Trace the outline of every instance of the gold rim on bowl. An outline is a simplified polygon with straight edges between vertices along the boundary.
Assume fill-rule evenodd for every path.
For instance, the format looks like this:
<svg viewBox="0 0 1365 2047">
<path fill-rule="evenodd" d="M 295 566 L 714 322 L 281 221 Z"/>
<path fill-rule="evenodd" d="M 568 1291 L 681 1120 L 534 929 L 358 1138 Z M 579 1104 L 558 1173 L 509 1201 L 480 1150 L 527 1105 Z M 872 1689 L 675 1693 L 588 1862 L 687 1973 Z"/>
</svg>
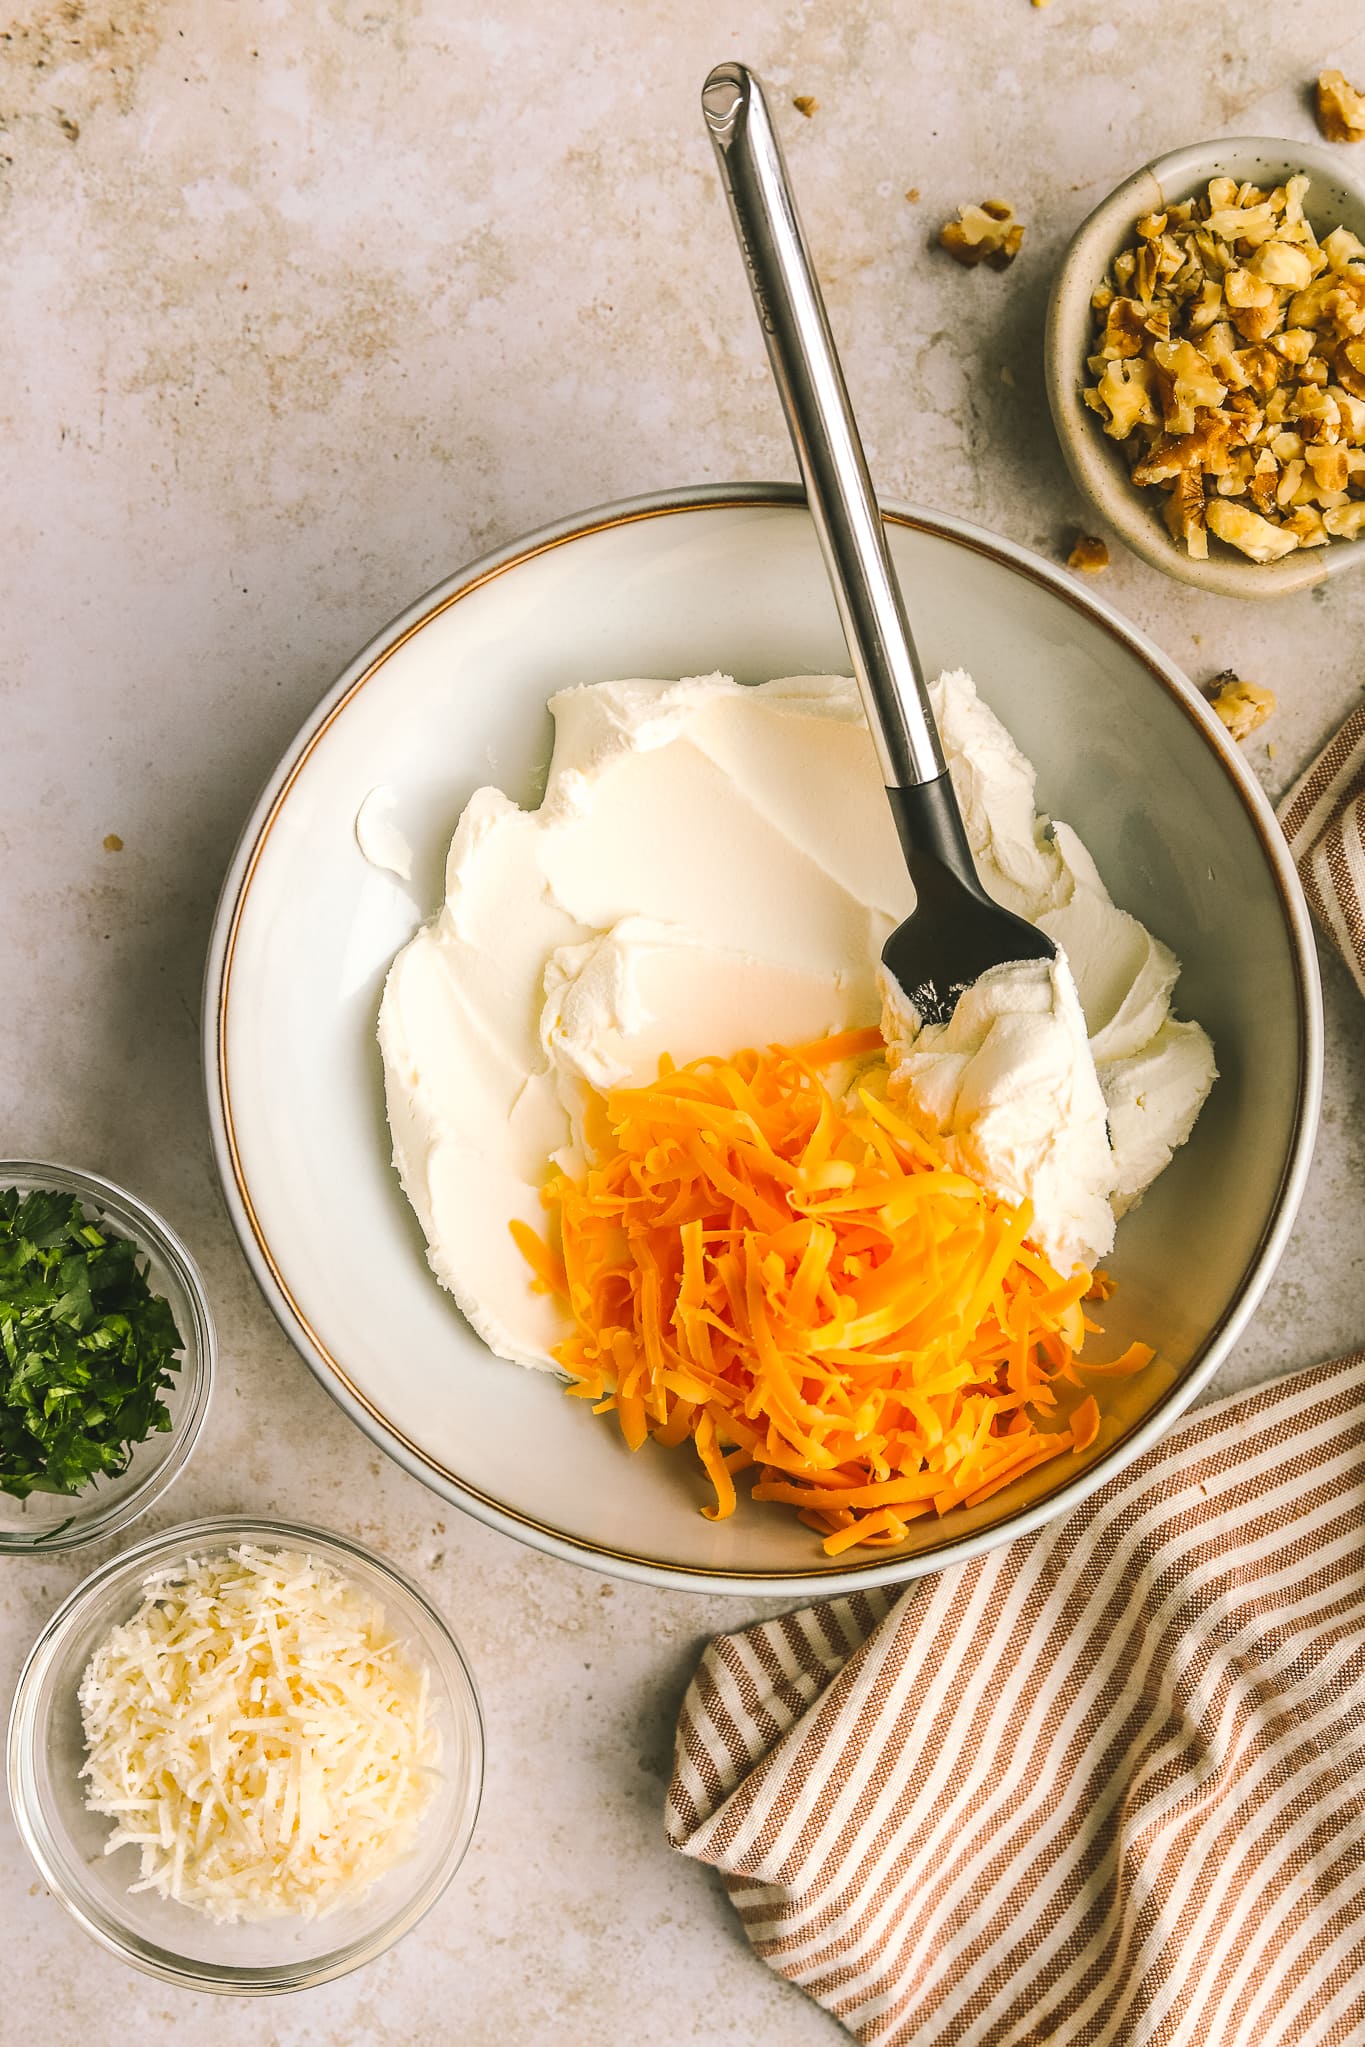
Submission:
<svg viewBox="0 0 1365 2047">
<path fill-rule="evenodd" d="M 1289 1234 L 1306 1180 L 1321 1095 L 1322 1025 L 1316 957 L 1307 907 L 1286 843 L 1259 785 L 1221 727 L 1171 661 L 1116 611 L 1029 550 L 954 518 L 905 506 L 883 506 L 887 524 L 948 539 L 1051 591 L 1133 654 L 1186 715 L 1233 784 L 1268 859 L 1291 944 L 1301 1034 L 1292 1135 L 1268 1219 L 1229 1303 L 1175 1384 L 1106 1453 L 1074 1481 L 981 1531 L 944 1541 L 898 1560 L 873 1557 L 835 1571 L 726 1569 L 687 1565 L 565 1534 L 468 1483 L 396 1427 L 356 1384 L 303 1312 L 259 1219 L 236 1140 L 225 1027 L 236 944 L 252 883 L 269 834 L 314 749 L 367 683 L 422 628 L 478 589 L 536 557 L 614 527 L 682 514 L 722 510 L 803 508 L 805 496 L 796 485 L 757 483 L 683 489 L 605 506 L 533 533 L 459 571 L 416 602 L 363 649 L 300 730 L 246 823 L 222 887 L 207 959 L 203 1007 L 204 1064 L 214 1151 L 227 1206 L 245 1255 L 277 1319 L 321 1384 L 374 1443 L 443 1498 L 499 1530 L 558 1557 L 649 1583 L 693 1590 L 833 1596 L 946 1568 L 1037 1527 L 1085 1499 L 1160 1437 L 1212 1377 L 1259 1301 Z"/>
</svg>

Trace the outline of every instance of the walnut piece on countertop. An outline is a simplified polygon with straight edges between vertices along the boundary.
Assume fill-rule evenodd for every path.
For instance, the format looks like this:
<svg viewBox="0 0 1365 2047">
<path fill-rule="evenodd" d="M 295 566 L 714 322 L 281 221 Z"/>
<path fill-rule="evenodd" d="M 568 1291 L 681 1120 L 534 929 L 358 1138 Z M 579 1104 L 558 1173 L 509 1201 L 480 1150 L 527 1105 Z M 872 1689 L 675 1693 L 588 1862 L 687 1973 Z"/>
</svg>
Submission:
<svg viewBox="0 0 1365 2047">
<path fill-rule="evenodd" d="M 1318 124 L 1326 139 L 1335 142 L 1357 142 L 1365 139 L 1365 97 L 1353 88 L 1340 70 L 1325 70 L 1318 75 L 1315 96 L 1315 107 Z"/>
<path fill-rule="evenodd" d="M 1206 688 L 1211 707 L 1236 741 L 1243 742 L 1270 718 L 1277 708 L 1277 698 L 1273 690 L 1237 676 L 1233 670 L 1220 672 Z"/>
<path fill-rule="evenodd" d="M 1106 542 L 1102 538 L 1078 533 L 1068 557 L 1067 566 L 1074 570 L 1090 574 L 1099 573 L 1109 566 L 1110 557 Z"/>
<path fill-rule="evenodd" d="M 1025 231 L 1024 226 L 1016 220 L 1012 206 L 1001 200 L 988 198 L 979 205 L 961 205 L 958 210 L 958 218 L 943 224 L 938 237 L 939 244 L 962 266 L 972 268 L 984 262 L 998 270 L 1006 269 L 1019 252 Z"/>
</svg>

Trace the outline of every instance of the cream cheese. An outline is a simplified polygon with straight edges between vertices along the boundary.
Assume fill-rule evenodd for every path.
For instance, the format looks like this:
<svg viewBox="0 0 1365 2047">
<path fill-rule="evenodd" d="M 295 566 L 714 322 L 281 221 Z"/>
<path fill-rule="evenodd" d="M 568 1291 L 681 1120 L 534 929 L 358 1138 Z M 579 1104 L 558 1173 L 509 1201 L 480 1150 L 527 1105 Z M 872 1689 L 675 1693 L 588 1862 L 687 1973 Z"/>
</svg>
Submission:
<svg viewBox="0 0 1365 2047">
<path fill-rule="evenodd" d="M 997 901 L 1045 929 L 1065 952 L 1086 1021 L 1091 1055 L 1105 1104 L 1113 1163 L 1112 1207 L 1117 1217 L 1130 1208 L 1187 1138 L 1217 1073 L 1211 1043 L 1199 1024 L 1170 1022 L 1170 1004 L 1180 967 L 1173 954 L 1136 919 L 1113 904 L 1086 848 L 1069 826 L 1036 813 L 1036 774 L 995 714 L 982 702 L 970 677 L 958 670 L 931 684 L 931 694 L 972 849 L 984 884 Z M 1040 1214 L 1039 1234 L 1046 1247 L 1049 1219 Z M 1100 1256 L 1109 1246 L 1094 1242 L 1090 1251 Z"/>
<path fill-rule="evenodd" d="M 359 806 L 354 825 L 356 840 L 362 854 L 373 867 L 391 873 L 401 880 L 410 882 L 412 874 L 412 852 L 408 841 L 393 819 L 397 806 L 397 794 L 388 784 L 380 784 L 369 791 Z"/>
<path fill-rule="evenodd" d="M 1064 1274 L 1077 1262 L 1092 1265 L 1112 1248 L 1116 1218 L 1109 1199 L 1116 1181 L 1105 1108 L 1077 989 L 1064 955 L 1054 960 L 1007 963 L 989 971 L 962 995 L 948 1023 L 924 1026 L 892 977 L 884 976 L 882 1028 L 889 1047 L 889 1089 L 927 1133 L 940 1139 L 949 1161 L 1014 1203 L 1031 1200 L 1035 1216 L 1029 1233 Z"/>
<path fill-rule="evenodd" d="M 431 1265 L 485 1341 L 502 1356 L 543 1365 L 564 1329 L 556 1302 L 532 1291 L 507 1225 L 514 1215 L 538 1227 L 546 1159 L 580 1160 L 578 1115 L 586 1090 L 653 1078 L 662 1051 L 680 1060 L 864 1025 L 878 1018 L 880 948 L 914 903 L 853 683 L 841 678 L 794 678 L 746 688 L 719 674 L 680 682 L 626 681 L 584 686 L 551 699 L 556 739 L 542 806 L 525 813 L 495 788 L 477 791 L 461 818 L 449 853 L 442 910 L 397 956 L 385 987 L 379 1028 L 396 1167 L 427 1238 Z M 983 978 L 938 1039 L 898 1011 L 892 1062 L 978 1175 L 1013 1200 L 1028 1191 L 1044 1248 L 1085 1258 L 1107 1249 L 1114 1207 L 1133 1200 L 1187 1133 L 1214 1073 L 1211 1051 L 1199 1026 L 1167 1022 L 1176 964 L 1166 949 L 1112 904 L 1076 835 L 1035 815 L 1033 771 L 963 673 L 935 684 L 936 710 L 983 881 L 999 900 L 1051 930 L 1073 970 Z"/>
</svg>

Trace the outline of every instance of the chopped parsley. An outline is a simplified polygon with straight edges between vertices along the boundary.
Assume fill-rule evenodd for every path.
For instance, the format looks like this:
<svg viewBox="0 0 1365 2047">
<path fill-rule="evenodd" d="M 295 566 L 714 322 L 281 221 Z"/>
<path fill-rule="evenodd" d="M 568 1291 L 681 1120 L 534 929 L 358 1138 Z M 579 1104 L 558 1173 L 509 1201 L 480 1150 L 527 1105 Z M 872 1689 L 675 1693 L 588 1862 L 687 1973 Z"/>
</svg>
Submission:
<svg viewBox="0 0 1365 2047">
<path fill-rule="evenodd" d="M 62 1192 L 0 1189 L 0 1490 L 22 1500 L 34 1492 L 72 1496 L 97 1476 L 116 1476 L 126 1469 L 134 1447 L 153 1432 L 170 1430 L 170 1416 L 159 1395 L 179 1368 L 183 1345 L 168 1301 L 152 1292 L 135 1244 L 85 1214 L 78 1200 Z"/>
</svg>

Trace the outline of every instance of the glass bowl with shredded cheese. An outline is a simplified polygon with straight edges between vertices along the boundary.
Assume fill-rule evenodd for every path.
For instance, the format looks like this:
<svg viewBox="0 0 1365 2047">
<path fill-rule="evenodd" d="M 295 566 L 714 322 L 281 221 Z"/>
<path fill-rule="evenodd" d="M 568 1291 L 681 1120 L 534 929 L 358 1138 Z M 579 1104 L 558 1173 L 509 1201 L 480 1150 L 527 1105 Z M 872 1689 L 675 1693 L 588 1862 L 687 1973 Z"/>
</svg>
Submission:
<svg viewBox="0 0 1365 2047">
<path fill-rule="evenodd" d="M 189 1988 L 250 1995 L 295 1990 L 341 1975 L 382 1953 L 426 1914 L 454 1875 L 472 1837 L 482 1782 L 483 1731 L 474 1681 L 454 1634 L 420 1590 L 386 1562 L 344 1537 L 263 1518 L 200 1521 L 146 1540 L 94 1573 L 58 1610 L 33 1649 L 17 1688 L 7 1743 L 10 1796 L 20 1833 L 47 1887 L 101 1944 L 143 1970 Z"/>
</svg>

